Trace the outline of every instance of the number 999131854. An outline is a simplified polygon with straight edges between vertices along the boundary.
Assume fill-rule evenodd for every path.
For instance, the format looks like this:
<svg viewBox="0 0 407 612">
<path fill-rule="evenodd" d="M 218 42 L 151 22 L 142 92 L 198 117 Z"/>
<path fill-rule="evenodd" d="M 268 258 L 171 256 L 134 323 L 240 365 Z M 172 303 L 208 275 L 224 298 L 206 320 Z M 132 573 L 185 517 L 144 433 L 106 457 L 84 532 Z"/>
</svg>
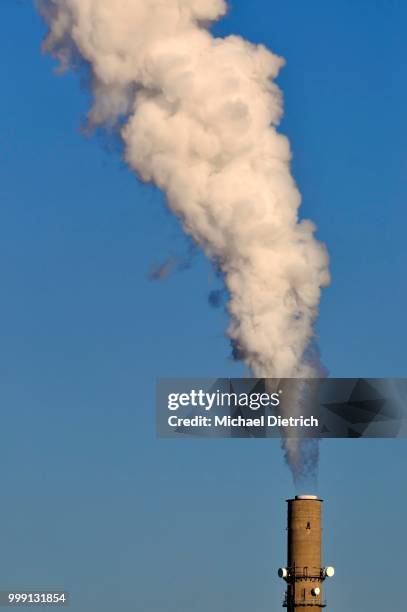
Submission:
<svg viewBox="0 0 407 612">
<path fill-rule="evenodd" d="M 0 605 L 13 606 L 35 605 L 39 606 L 44 605 L 63 606 L 68 604 L 68 593 L 60 591 L 58 592 L 48 591 L 6 591 L 0 592 Z"/>
</svg>

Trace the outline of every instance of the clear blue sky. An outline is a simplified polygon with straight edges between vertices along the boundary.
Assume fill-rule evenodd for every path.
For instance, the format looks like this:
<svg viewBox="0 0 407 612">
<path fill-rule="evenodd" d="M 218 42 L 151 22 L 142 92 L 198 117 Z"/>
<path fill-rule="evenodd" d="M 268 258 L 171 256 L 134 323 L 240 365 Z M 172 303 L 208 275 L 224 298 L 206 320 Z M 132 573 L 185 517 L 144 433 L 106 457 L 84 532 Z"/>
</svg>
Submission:
<svg viewBox="0 0 407 612">
<path fill-rule="evenodd" d="M 229 360 L 224 312 L 208 307 L 208 293 L 220 285 L 207 262 L 197 255 L 191 268 L 157 284 L 148 280 L 149 268 L 172 252 L 185 253 L 189 247 L 155 189 L 140 185 L 100 137 L 86 140 L 78 131 L 89 101 L 76 76 L 55 77 L 51 60 L 39 53 L 43 28 L 29 0 L 2 0 L 0 26 L 1 85 L 0 112 L 0 334 L 1 464 L 0 588 L 68 588 L 73 594 L 72 611 L 235 612 L 280 610 L 283 587 L 274 572 L 285 561 L 285 498 L 295 493 L 277 443 L 270 441 L 159 441 L 154 435 L 154 387 L 156 376 L 237 376 L 243 369 Z M 407 39 L 405 35 L 407 4 L 399 0 L 249 0 L 233 0 L 230 15 L 215 27 L 216 34 L 238 33 L 285 56 L 288 64 L 278 80 L 285 93 L 286 115 L 281 129 L 290 137 L 294 153 L 294 172 L 304 197 L 303 215 L 314 219 L 332 257 L 333 284 L 324 294 L 318 328 L 321 355 L 332 376 L 406 376 L 406 243 Z M 339 570 L 328 591 L 331 612 L 401 610 L 405 609 L 404 572 L 405 509 L 406 505 L 406 441 L 324 441 L 319 492 L 326 499 L 325 558 Z"/>
</svg>

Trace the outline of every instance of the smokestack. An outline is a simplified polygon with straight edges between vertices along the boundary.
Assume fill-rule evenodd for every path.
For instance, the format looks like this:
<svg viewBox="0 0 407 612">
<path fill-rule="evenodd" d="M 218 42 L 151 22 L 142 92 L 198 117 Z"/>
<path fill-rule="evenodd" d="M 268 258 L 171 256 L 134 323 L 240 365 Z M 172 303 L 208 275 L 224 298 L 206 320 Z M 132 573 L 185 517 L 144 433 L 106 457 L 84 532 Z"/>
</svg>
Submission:
<svg viewBox="0 0 407 612">
<path fill-rule="evenodd" d="M 323 594 L 322 584 L 325 579 L 334 576 L 334 567 L 322 567 L 321 549 L 322 545 L 322 531 L 321 520 L 322 500 L 313 495 L 299 495 L 292 499 L 288 500 L 287 541 L 287 567 L 280 568 L 278 572 L 279 577 L 284 579 L 288 583 L 283 607 L 287 608 L 289 612 L 294 612 L 299 609 L 306 608 L 307 612 L 317 612 L 322 608 L 327 607 Z"/>
</svg>

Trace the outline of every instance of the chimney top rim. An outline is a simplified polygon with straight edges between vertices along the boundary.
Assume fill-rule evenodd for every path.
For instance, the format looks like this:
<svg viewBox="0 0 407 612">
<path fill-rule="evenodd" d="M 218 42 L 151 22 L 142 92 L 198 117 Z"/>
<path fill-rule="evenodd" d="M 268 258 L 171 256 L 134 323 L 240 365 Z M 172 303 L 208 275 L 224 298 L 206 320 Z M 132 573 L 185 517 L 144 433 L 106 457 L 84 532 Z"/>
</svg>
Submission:
<svg viewBox="0 0 407 612">
<path fill-rule="evenodd" d="M 322 501 L 319 497 L 315 495 L 306 494 L 302 494 L 300 495 L 296 495 L 294 499 L 294 501 L 298 500 L 299 501 L 303 500 L 314 501 Z"/>
</svg>

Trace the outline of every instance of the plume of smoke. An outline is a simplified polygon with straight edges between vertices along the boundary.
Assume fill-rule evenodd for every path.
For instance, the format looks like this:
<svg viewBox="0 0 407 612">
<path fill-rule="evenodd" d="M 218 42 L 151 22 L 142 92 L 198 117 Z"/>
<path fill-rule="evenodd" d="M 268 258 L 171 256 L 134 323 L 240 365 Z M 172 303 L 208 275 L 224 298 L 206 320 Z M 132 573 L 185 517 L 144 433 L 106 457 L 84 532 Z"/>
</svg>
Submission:
<svg viewBox="0 0 407 612">
<path fill-rule="evenodd" d="M 215 289 L 210 292 L 208 298 L 208 304 L 214 308 L 219 308 L 224 305 L 225 297 L 225 290 L 223 289 Z"/>
<path fill-rule="evenodd" d="M 176 269 L 178 264 L 177 259 L 173 256 L 168 256 L 161 264 L 155 265 L 152 267 L 149 273 L 149 279 L 154 281 L 161 280 L 165 279 L 172 274 L 172 272 Z"/>
<path fill-rule="evenodd" d="M 315 416 L 315 408 L 318 404 L 318 392 L 320 380 L 325 375 L 316 359 L 317 351 L 309 347 L 315 369 L 315 378 L 291 380 L 274 378 L 265 380 L 265 388 L 269 395 L 278 391 L 280 395 L 280 403 L 277 409 L 281 416 L 289 415 L 293 417 L 308 417 Z M 290 437 L 290 428 L 282 428 L 282 446 L 284 457 L 291 470 L 295 486 L 299 491 L 310 490 L 316 490 L 318 482 L 319 439 L 306 437 L 300 438 Z"/>
<path fill-rule="evenodd" d="M 188 270 L 192 265 L 193 258 L 196 254 L 195 245 L 190 245 L 187 253 L 183 255 L 175 254 L 169 255 L 164 261 L 157 265 L 152 266 L 148 276 L 150 280 L 155 281 L 163 280 L 170 276 L 173 272 Z"/>
<path fill-rule="evenodd" d="M 50 28 L 42 48 L 58 58 L 62 70 L 74 65 L 80 57 L 90 66 L 92 80 L 93 104 L 88 116 L 89 126 L 116 125 L 124 144 L 125 160 L 143 181 L 151 181 L 166 193 L 169 207 L 180 220 L 184 229 L 222 271 L 229 298 L 230 325 L 227 332 L 233 345 L 257 377 L 311 377 L 316 375 L 314 366 L 303 356 L 311 339 L 322 287 L 329 281 L 327 252 L 314 236 L 314 226 L 309 220 L 298 220 L 300 196 L 290 171 L 290 148 L 288 139 L 275 130 L 282 115 L 282 96 L 274 80 L 285 61 L 260 45 L 252 45 L 236 35 L 217 39 L 208 30 L 208 26 L 227 12 L 225 0 L 40 0 L 40 9 Z M 295 475 L 302 461 L 301 445 L 290 445 L 285 450 Z"/>
</svg>

